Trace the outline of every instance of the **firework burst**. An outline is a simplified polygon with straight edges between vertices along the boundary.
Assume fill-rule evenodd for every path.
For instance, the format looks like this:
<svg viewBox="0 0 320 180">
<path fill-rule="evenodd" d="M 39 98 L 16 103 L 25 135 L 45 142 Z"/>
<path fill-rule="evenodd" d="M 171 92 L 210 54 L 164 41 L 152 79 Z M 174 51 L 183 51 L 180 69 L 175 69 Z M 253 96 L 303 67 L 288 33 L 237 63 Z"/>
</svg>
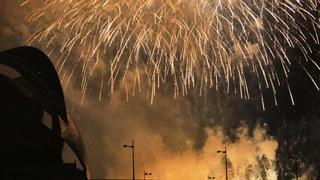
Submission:
<svg viewBox="0 0 320 180">
<path fill-rule="evenodd" d="M 288 77 L 289 67 L 293 62 L 289 55 L 288 49 L 296 49 L 302 52 L 305 60 L 318 65 L 309 55 L 315 53 L 306 39 L 312 39 L 313 43 L 319 45 L 319 0 L 300 1 L 296 0 L 90 0 L 47 0 L 42 7 L 34 10 L 27 18 L 31 21 L 45 24 L 38 27 L 28 43 L 39 41 L 44 42 L 52 49 L 60 51 L 61 57 L 57 64 L 58 69 L 63 69 L 66 63 L 71 61 L 75 67 L 81 67 L 82 73 L 82 84 L 84 95 L 88 84 L 97 75 L 101 78 L 100 85 L 100 98 L 105 85 L 113 89 L 119 80 L 128 90 L 128 80 L 133 81 L 131 90 L 141 89 L 141 80 L 145 79 L 152 102 L 157 88 L 163 83 L 169 82 L 174 85 L 174 95 L 187 94 L 190 88 L 199 87 L 201 94 L 205 88 L 217 88 L 224 86 L 229 91 L 239 92 L 242 98 L 250 99 L 250 90 L 248 86 L 248 76 L 254 76 L 260 90 L 267 88 L 271 89 L 274 95 L 276 104 L 276 86 L 280 86 L 282 82 L 279 77 Z M 63 75 L 63 79 L 68 83 L 72 77 L 76 68 Z M 71 60 L 70 55 L 72 51 L 81 52 L 77 60 Z M 306 71 L 315 86 L 319 89 L 311 75 Z M 285 84 L 288 88 L 291 97 L 291 92 L 289 84 Z M 261 94 L 262 105 L 264 109 L 264 100 Z M 309 22 L 308 28 L 304 23 Z M 130 79 L 128 74 L 134 78 Z M 281 70 L 277 69 L 278 64 Z"/>
</svg>

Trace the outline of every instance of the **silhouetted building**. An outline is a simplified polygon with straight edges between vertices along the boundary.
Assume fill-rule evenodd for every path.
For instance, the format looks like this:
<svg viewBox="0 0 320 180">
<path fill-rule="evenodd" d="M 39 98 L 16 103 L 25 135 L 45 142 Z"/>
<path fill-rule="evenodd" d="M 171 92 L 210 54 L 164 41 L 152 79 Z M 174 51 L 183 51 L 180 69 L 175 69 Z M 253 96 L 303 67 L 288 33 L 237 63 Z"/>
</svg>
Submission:
<svg viewBox="0 0 320 180">
<path fill-rule="evenodd" d="M 86 157 L 81 138 L 72 119 L 67 116 L 63 93 L 59 79 L 54 67 L 47 56 L 37 49 L 29 47 L 21 47 L 0 53 L 0 144 L 0 179 L 39 179 L 43 180 L 70 179 L 87 179 Z M 70 164 L 67 160 L 74 158 L 77 162 Z"/>
</svg>

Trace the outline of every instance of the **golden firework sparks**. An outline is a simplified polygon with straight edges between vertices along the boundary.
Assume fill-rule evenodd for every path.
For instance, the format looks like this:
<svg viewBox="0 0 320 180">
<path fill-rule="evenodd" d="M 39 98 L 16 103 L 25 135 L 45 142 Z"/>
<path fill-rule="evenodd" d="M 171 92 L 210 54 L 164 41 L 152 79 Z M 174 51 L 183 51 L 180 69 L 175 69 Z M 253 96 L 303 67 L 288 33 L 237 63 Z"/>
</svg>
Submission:
<svg viewBox="0 0 320 180">
<path fill-rule="evenodd" d="M 318 16 L 319 0 L 309 0 L 302 2 L 294 0 L 134 0 L 47 0 L 43 6 L 33 11 L 28 17 L 29 21 L 44 22 L 45 26 L 38 28 L 29 41 L 30 44 L 36 40 L 46 42 L 48 47 L 58 45 L 62 56 L 57 64 L 58 69 L 62 70 L 68 60 L 78 66 L 82 66 L 82 84 L 84 96 L 89 82 L 96 73 L 101 77 L 100 100 L 104 86 L 108 84 L 112 92 L 118 81 L 124 83 L 128 92 L 128 71 L 134 72 L 133 89 L 137 87 L 141 88 L 141 79 L 146 77 L 152 102 L 157 88 L 163 83 L 170 81 L 174 83 L 175 95 L 186 95 L 189 89 L 199 84 L 201 94 L 204 89 L 214 87 L 219 88 L 221 84 L 225 84 L 229 93 L 231 87 L 240 94 L 242 98 L 249 99 L 250 95 L 247 78 L 253 74 L 256 78 L 260 89 L 268 88 L 272 90 L 277 104 L 275 87 L 281 84 L 279 78 L 281 73 L 287 78 L 292 61 L 288 55 L 288 47 L 299 49 L 303 54 L 306 61 L 310 60 L 318 67 L 317 62 L 311 59 L 312 49 L 306 40 L 307 36 L 312 38 L 315 44 L 319 44 L 319 33 L 320 25 Z M 304 22 L 298 21 L 297 17 L 313 24 L 306 35 Z M 72 60 L 68 57 L 72 51 L 80 51 L 78 60 Z M 64 79 L 69 82 L 74 72 L 74 68 Z M 305 69 L 312 82 L 318 87 L 310 73 Z M 282 71 L 276 70 L 275 64 L 281 64 Z M 287 84 L 293 105 L 294 103 L 289 84 Z M 261 100 L 264 108 L 264 100 L 261 92 Z"/>
</svg>

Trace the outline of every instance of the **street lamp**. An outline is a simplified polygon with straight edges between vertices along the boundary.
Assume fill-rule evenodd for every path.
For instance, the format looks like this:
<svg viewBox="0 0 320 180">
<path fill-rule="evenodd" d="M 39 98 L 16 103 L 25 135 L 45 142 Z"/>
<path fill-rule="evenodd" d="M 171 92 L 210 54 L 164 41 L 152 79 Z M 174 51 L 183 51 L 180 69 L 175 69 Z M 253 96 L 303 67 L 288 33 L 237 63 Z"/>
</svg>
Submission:
<svg viewBox="0 0 320 180">
<path fill-rule="evenodd" d="M 152 173 L 144 171 L 144 180 L 146 180 L 146 176 L 151 176 L 152 174 Z"/>
<path fill-rule="evenodd" d="M 216 178 L 212 176 L 208 176 L 208 180 L 214 179 Z"/>
<path fill-rule="evenodd" d="M 132 179 L 135 180 L 135 170 L 134 155 L 134 140 L 132 140 L 132 145 L 123 145 L 124 148 L 131 148 L 132 150 Z"/>
<path fill-rule="evenodd" d="M 227 159 L 227 148 L 225 145 L 225 150 L 224 151 L 218 150 L 217 153 L 224 153 L 225 155 L 225 168 L 226 176 L 226 180 L 228 180 L 228 172 Z"/>
</svg>

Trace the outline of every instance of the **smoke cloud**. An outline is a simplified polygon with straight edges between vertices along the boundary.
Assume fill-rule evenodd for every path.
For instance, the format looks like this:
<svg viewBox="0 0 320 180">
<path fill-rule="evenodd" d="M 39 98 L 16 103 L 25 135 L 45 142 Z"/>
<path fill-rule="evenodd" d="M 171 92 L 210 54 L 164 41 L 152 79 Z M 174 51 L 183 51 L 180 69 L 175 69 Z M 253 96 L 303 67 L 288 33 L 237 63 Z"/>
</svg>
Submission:
<svg viewBox="0 0 320 180">
<path fill-rule="evenodd" d="M 136 155 L 136 167 L 137 177 L 142 177 L 144 170 L 153 172 L 152 178 L 159 179 L 205 179 L 209 175 L 221 179 L 225 176 L 224 155 L 216 153 L 227 145 L 229 174 L 233 179 L 275 179 L 277 174 L 275 165 L 276 159 L 277 141 L 266 133 L 265 128 L 258 125 L 253 129 L 251 136 L 247 126 L 244 121 L 234 132 L 235 138 L 231 139 L 226 136 L 221 126 L 207 127 L 200 125 L 199 118 L 192 115 L 193 105 L 184 98 L 174 99 L 165 95 L 159 95 L 152 106 L 142 93 L 126 100 L 126 93 L 123 88 L 111 95 L 109 100 L 104 103 L 97 103 L 97 96 L 87 97 L 83 103 L 79 103 L 78 95 L 73 94 L 78 90 L 68 88 L 67 95 L 70 105 L 74 109 L 73 114 L 76 119 L 82 119 L 81 128 L 88 150 L 93 174 L 100 177 L 109 178 L 131 178 L 131 150 L 123 148 L 123 144 L 131 144 L 131 140 L 135 139 Z M 195 148 L 199 137 L 199 132 L 204 132 L 203 147 Z"/>
</svg>

